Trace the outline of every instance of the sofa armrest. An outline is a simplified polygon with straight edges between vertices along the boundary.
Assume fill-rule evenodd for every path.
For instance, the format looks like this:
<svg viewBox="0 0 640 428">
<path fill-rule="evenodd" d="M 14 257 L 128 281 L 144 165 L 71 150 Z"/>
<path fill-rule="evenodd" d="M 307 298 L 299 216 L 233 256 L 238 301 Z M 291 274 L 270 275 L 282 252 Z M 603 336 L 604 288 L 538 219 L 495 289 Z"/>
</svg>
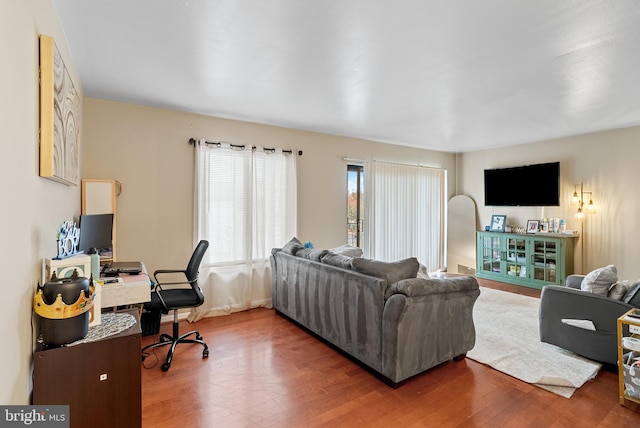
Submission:
<svg viewBox="0 0 640 428">
<path fill-rule="evenodd" d="M 466 277 L 420 279 L 416 278 L 398 281 L 389 288 L 393 289 L 385 303 L 383 315 L 382 374 L 393 382 L 398 382 L 443 362 L 465 354 L 475 345 L 475 328 L 473 322 L 473 307 L 481 291 L 475 277 Z"/>
<path fill-rule="evenodd" d="M 579 290 L 581 289 L 581 285 L 585 275 L 572 274 L 572 275 L 567 276 L 565 283 L 565 286 L 571 288 Z"/>
<path fill-rule="evenodd" d="M 453 293 L 462 291 L 479 290 L 479 285 L 475 278 L 468 276 L 459 276 L 461 277 L 441 278 L 411 278 L 398 281 L 387 288 L 385 295 L 385 301 L 395 294 L 401 294 L 409 297 L 426 296 L 436 294 Z"/>
</svg>

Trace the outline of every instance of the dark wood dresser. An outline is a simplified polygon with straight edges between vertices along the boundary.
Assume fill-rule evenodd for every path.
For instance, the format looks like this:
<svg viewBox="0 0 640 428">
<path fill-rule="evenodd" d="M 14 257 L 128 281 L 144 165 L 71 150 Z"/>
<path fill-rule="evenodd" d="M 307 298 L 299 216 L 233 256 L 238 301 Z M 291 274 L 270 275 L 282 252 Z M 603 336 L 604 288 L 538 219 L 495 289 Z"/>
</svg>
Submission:
<svg viewBox="0 0 640 428">
<path fill-rule="evenodd" d="M 70 428 L 99 427 L 141 427 L 141 329 L 137 310 L 125 311 L 136 318 L 136 324 L 126 330 L 99 340 L 68 347 L 49 348 L 39 345 L 34 353 L 33 405 L 70 405 Z"/>
</svg>

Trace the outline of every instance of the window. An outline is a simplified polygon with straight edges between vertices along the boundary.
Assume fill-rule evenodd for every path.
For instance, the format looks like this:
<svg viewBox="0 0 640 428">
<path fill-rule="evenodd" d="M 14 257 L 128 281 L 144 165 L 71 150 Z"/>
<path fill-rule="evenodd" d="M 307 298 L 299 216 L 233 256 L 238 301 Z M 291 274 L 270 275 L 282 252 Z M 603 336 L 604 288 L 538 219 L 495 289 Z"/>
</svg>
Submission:
<svg viewBox="0 0 640 428">
<path fill-rule="evenodd" d="M 294 236 L 296 228 L 296 211 L 295 156 L 281 153 L 269 153 L 259 149 L 250 149 L 206 147 L 199 149 L 198 174 L 198 238 L 207 240 L 211 243 L 204 262 L 226 265 L 268 260 L 272 248 L 281 246 Z"/>
<path fill-rule="evenodd" d="M 189 320 L 194 321 L 206 316 L 215 316 L 263 306 L 271 307 L 271 272 L 269 258 L 272 248 L 281 247 L 295 235 L 297 226 L 296 175 L 296 155 L 292 153 L 287 154 L 278 149 L 273 150 L 256 147 L 232 146 L 228 143 L 205 143 L 200 141 L 196 153 L 196 239 L 206 239 L 211 243 L 199 271 L 199 283 L 205 296 L 205 303 L 191 312 Z"/>
<path fill-rule="evenodd" d="M 347 192 L 347 243 L 354 246 L 362 247 L 363 243 L 364 199 L 364 173 L 362 165 L 348 165 L 347 176 L 348 187 Z"/>
</svg>

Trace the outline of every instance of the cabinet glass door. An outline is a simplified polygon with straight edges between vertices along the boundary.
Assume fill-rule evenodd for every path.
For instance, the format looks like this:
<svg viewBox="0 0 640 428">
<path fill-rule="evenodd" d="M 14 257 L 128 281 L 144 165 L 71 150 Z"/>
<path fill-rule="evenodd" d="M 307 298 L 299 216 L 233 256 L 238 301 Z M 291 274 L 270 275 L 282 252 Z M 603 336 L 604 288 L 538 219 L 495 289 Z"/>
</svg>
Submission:
<svg viewBox="0 0 640 428">
<path fill-rule="evenodd" d="M 558 251 L 558 244 L 556 241 L 548 240 L 543 240 L 533 239 L 533 252 L 532 256 L 533 274 L 533 279 L 548 282 L 556 283 L 556 270 Z"/>
<path fill-rule="evenodd" d="M 487 272 L 500 273 L 501 271 L 501 258 L 500 253 L 501 245 L 500 241 L 502 237 L 490 236 L 482 236 L 481 241 L 481 255 L 482 259 L 481 267 L 483 271 Z"/>
<path fill-rule="evenodd" d="M 523 278 L 527 278 L 527 271 L 526 267 L 527 261 L 526 255 L 527 247 L 527 240 L 522 237 L 510 237 L 506 239 L 506 273 L 511 276 L 515 276 Z"/>
<path fill-rule="evenodd" d="M 567 275 L 573 273 L 573 251 L 574 243 L 572 239 L 544 233 L 534 234 L 500 233 L 485 231 L 478 231 L 476 246 L 476 275 L 480 278 L 495 280 L 528 287 L 541 289 L 544 285 L 561 285 L 565 280 Z"/>
</svg>

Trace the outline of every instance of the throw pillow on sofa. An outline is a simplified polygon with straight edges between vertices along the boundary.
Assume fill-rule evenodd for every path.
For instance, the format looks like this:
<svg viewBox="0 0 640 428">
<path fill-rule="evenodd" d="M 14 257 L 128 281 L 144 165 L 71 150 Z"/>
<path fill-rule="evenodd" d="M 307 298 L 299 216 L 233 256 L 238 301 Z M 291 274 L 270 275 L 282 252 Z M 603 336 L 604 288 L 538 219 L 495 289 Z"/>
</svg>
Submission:
<svg viewBox="0 0 640 428">
<path fill-rule="evenodd" d="M 629 291 L 625 295 L 622 300 L 625 303 L 627 303 L 636 307 L 640 307 L 640 279 L 637 282 L 631 285 Z"/>
<path fill-rule="evenodd" d="M 296 257 L 305 258 L 305 259 L 309 259 L 309 256 L 314 249 L 305 247 L 305 248 L 297 250 L 295 254 Z"/>
<path fill-rule="evenodd" d="M 591 272 L 585 276 L 581 284 L 581 290 L 587 292 L 607 296 L 610 287 L 618 281 L 617 274 L 617 268 L 613 265 L 608 265 L 608 266 L 597 269 Z"/>
<path fill-rule="evenodd" d="M 321 258 L 321 262 L 329 265 L 346 269 L 352 269 L 352 258 L 341 254 L 336 254 L 329 251 Z"/>
<path fill-rule="evenodd" d="M 617 300 L 622 300 L 623 298 L 629 290 L 631 286 L 628 280 L 623 281 L 619 281 L 613 284 L 610 288 L 607 295 L 609 298 Z"/>
<path fill-rule="evenodd" d="M 358 257 L 352 259 L 352 269 L 358 272 L 379 278 L 386 279 L 389 284 L 392 284 L 403 279 L 416 278 L 420 264 L 416 258 L 409 258 L 393 262 L 386 262 Z"/>
<path fill-rule="evenodd" d="M 426 279 L 430 278 L 426 266 L 421 263 L 419 265 L 419 269 L 417 273 L 417 277 L 420 278 Z"/>
<path fill-rule="evenodd" d="M 289 242 L 282 247 L 282 251 L 291 255 L 296 255 L 297 251 L 305 248 L 301 241 L 300 241 L 295 237 L 293 237 Z"/>
<path fill-rule="evenodd" d="M 305 257 L 312 261 L 321 262 L 322 257 L 324 257 L 328 252 L 328 250 L 322 249 L 314 249 L 306 256 Z"/>
<path fill-rule="evenodd" d="M 360 257 L 364 254 L 361 248 L 346 244 L 340 246 L 335 248 L 329 249 L 330 252 L 337 254 L 339 254 L 350 257 Z"/>
</svg>

